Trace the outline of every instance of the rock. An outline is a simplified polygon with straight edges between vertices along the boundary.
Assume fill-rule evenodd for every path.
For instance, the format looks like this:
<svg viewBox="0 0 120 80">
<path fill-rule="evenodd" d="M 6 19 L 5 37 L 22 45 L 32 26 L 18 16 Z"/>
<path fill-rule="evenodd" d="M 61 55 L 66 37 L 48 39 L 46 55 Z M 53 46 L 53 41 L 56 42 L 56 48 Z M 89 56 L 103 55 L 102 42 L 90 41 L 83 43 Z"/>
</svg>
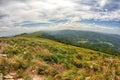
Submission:
<svg viewBox="0 0 120 80">
<path fill-rule="evenodd" d="M 114 61 L 114 59 L 112 58 L 105 58 L 105 62 L 106 62 L 110 63 Z"/>
<path fill-rule="evenodd" d="M 20 79 L 16 79 L 19 80 L 25 80 L 21 78 L 18 78 Z"/>
<path fill-rule="evenodd" d="M 7 57 L 7 54 L 0 54 L 1 57 Z"/>
<path fill-rule="evenodd" d="M 45 80 L 45 76 L 33 75 L 32 80 Z"/>
<path fill-rule="evenodd" d="M 90 65 L 90 68 L 93 69 L 93 65 Z"/>
<path fill-rule="evenodd" d="M 15 80 L 13 79 L 3 79 L 6 80 Z"/>
<path fill-rule="evenodd" d="M 5 78 L 3 79 L 13 79 L 13 76 L 9 75 L 7 75 L 3 77 Z"/>
<path fill-rule="evenodd" d="M 3 75 L 4 74 L 0 73 L 0 80 L 3 80 Z"/>
<path fill-rule="evenodd" d="M 90 77 L 86 77 L 85 80 L 90 80 Z"/>
<path fill-rule="evenodd" d="M 12 72 L 8 75 L 14 76 L 18 75 L 14 72 Z"/>
</svg>

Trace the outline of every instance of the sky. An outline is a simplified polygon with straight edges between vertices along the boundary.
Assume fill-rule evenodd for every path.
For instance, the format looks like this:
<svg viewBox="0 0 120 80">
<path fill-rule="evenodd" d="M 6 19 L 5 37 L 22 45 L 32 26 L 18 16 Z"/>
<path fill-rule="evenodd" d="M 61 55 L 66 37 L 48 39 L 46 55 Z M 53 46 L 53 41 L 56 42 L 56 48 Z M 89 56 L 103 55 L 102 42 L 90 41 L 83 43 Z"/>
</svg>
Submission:
<svg viewBox="0 0 120 80">
<path fill-rule="evenodd" d="M 113 34 L 120 34 L 120 0 L 0 0 L 0 37 L 3 36 L 15 35 L 16 34 L 31 32 L 42 30 L 61 30 L 65 29 L 80 30 L 84 30 L 100 32 L 108 33 Z"/>
</svg>

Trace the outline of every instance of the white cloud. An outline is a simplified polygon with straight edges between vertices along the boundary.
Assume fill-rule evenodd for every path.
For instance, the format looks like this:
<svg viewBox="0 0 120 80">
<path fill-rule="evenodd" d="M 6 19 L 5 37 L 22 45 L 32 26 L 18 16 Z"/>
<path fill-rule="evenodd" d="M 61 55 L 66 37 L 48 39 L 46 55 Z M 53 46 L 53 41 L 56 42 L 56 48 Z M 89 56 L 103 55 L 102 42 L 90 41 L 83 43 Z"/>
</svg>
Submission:
<svg viewBox="0 0 120 80">
<path fill-rule="evenodd" d="M 38 28 L 34 27 L 29 29 L 27 26 L 25 29 L 25 27 L 18 25 L 15 24 L 23 24 L 23 22 L 37 22 L 35 23 L 44 22 L 48 22 L 51 20 L 69 20 L 64 24 L 60 23 L 62 24 L 61 25 L 67 26 L 64 28 L 71 28 L 69 27 L 73 25 L 73 22 L 75 26 L 75 24 L 78 26 L 76 27 L 81 29 L 82 27 L 79 27 L 79 26 L 83 26 L 83 27 L 83 29 L 90 30 L 99 28 L 97 27 L 93 27 L 93 28 L 89 26 L 85 25 L 83 25 L 75 23 L 74 23 L 75 21 L 83 20 L 87 19 L 104 20 L 116 20 L 120 21 L 120 11 L 119 0 L 0 0 L 0 29 L 4 31 L 4 30 L 6 31 L 7 30 L 10 35 L 9 31 L 12 32 L 13 30 L 17 33 L 26 32 L 24 31 L 28 32 L 38 30 Z M 53 27 L 48 28 L 51 29 L 58 28 L 59 25 L 59 29 L 62 29 L 59 23 L 57 24 Z M 106 29 L 105 31 L 103 26 L 101 26 L 101 30 L 99 30 L 104 32 L 108 30 Z M 47 27 L 39 27 L 39 29 L 47 29 Z M 113 33 L 114 32 L 116 28 L 113 29 Z M 4 34 L 2 33 L 0 32 L 0 34 Z M 9 30 L 5 29 L 8 28 Z M 2 28 L 5 27 L 7 28 Z M 104 11 L 105 10 L 107 11 Z"/>
<path fill-rule="evenodd" d="M 104 32 L 104 33 L 111 33 L 111 34 L 120 34 L 119 32 L 120 28 L 119 27 L 112 28 L 112 27 L 98 26 L 98 25 L 94 25 L 94 24 L 77 23 L 77 22 L 74 22 L 74 23 L 73 22 L 68 22 L 64 24 L 58 24 L 57 27 L 55 27 L 55 29 L 59 30 L 59 29 L 89 30 L 89 31 Z M 54 27 L 53 28 L 54 28 Z"/>
<path fill-rule="evenodd" d="M 104 7 L 106 5 L 107 1 L 108 0 L 101 0 L 100 3 L 100 7 Z"/>
</svg>

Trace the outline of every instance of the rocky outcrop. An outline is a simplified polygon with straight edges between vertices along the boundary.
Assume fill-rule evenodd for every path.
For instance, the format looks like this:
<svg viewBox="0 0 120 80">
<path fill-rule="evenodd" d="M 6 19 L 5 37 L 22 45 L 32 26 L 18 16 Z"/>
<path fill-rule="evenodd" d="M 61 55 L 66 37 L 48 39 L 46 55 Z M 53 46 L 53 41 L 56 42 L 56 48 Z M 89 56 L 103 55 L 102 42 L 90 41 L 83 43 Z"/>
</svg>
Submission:
<svg viewBox="0 0 120 80">
<path fill-rule="evenodd" d="M 3 77 L 4 80 L 18 80 L 16 79 L 17 77 L 16 78 L 17 74 L 13 72 L 14 73 L 10 73 L 4 76 Z"/>
</svg>

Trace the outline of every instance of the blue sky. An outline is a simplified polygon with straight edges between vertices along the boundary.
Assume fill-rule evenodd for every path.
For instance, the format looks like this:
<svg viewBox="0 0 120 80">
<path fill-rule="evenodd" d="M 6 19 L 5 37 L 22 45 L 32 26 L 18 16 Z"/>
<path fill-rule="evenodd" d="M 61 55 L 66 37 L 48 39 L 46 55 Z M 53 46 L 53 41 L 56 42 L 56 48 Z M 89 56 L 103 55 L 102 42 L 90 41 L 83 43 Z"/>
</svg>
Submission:
<svg viewBox="0 0 120 80">
<path fill-rule="evenodd" d="M 19 33 L 32 32 L 42 30 L 58 30 L 67 29 L 80 30 L 84 30 L 100 32 L 108 33 L 113 34 L 120 34 L 120 0 L 0 0 L 0 36 L 5 36 L 19 34 Z"/>
<path fill-rule="evenodd" d="M 77 21 L 77 22 L 89 24 L 97 25 L 109 27 L 120 27 L 120 21 L 116 21 L 114 20 L 110 21 L 106 21 L 96 20 L 88 19 L 90 20 L 85 20 Z"/>
</svg>

